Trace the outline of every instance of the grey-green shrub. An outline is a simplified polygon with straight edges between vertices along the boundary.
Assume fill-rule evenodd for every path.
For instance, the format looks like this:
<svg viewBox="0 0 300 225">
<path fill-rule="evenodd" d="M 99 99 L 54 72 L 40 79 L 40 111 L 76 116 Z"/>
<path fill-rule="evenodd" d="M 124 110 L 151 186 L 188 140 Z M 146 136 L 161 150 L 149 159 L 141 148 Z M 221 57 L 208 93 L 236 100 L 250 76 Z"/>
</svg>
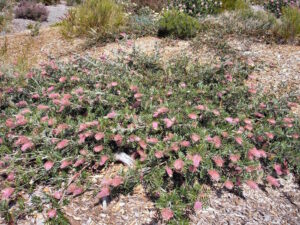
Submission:
<svg viewBox="0 0 300 225">
<path fill-rule="evenodd" d="M 183 12 L 182 12 L 175 10 L 165 11 L 164 13 L 159 21 L 159 25 L 158 36 L 164 37 L 167 36 L 171 36 L 182 39 L 189 38 L 196 36 L 197 33 L 199 29 L 199 22 L 194 18 Z"/>
</svg>

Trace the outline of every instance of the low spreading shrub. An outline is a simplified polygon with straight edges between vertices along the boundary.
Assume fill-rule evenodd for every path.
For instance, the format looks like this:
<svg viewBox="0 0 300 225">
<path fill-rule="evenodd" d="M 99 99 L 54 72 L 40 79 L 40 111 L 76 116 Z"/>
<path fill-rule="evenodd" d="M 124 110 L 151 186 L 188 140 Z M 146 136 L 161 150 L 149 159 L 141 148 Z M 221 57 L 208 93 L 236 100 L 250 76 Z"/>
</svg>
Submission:
<svg viewBox="0 0 300 225">
<path fill-rule="evenodd" d="M 181 11 L 183 11 L 193 16 L 198 16 L 211 14 L 215 14 L 221 11 L 222 7 L 222 1 L 220 0 L 173 0 L 175 1 L 171 1 L 170 6 L 171 8 L 175 8 Z"/>
<path fill-rule="evenodd" d="M 194 37 L 197 33 L 199 28 L 199 22 L 194 18 L 183 12 L 182 12 L 175 10 L 170 10 L 163 13 L 161 20 L 160 18 L 159 23 L 158 35 L 162 37 L 169 36 L 171 36 L 182 39 Z"/>
<path fill-rule="evenodd" d="M 186 224 L 190 213 L 200 210 L 207 200 L 205 186 L 210 185 L 237 193 L 241 192 L 242 183 L 258 190 L 257 179 L 265 186 L 280 187 L 278 178 L 291 172 L 300 174 L 299 136 L 300 126 L 299 118 L 293 116 L 290 109 L 299 99 L 291 97 L 277 99 L 245 85 L 245 81 L 253 69 L 239 58 L 222 58 L 218 65 L 201 65 L 187 57 L 178 58 L 164 65 L 158 54 L 154 56 L 144 55 L 134 51 L 131 55 L 122 55 L 120 51 L 118 57 L 115 61 L 104 58 L 99 61 L 87 58 L 81 58 L 66 64 L 51 61 L 43 65 L 41 70 L 34 70 L 24 75 L 17 73 L 13 70 L 3 71 L 0 76 L 1 93 L 0 98 L 0 160 L 2 193 L 1 208 L 0 212 L 10 215 L 9 207 L 24 206 L 23 196 L 33 193 L 39 193 L 38 202 L 34 194 L 25 209 L 18 212 L 23 216 L 46 205 L 60 211 L 59 201 L 65 202 L 87 190 L 95 190 L 95 202 L 101 201 L 105 197 L 131 192 L 136 185 L 143 185 L 150 199 L 154 200 L 161 213 L 162 219 L 171 224 Z M 95 183 L 88 177 L 89 173 L 98 173 L 115 161 L 114 154 L 124 152 L 135 160 L 136 166 L 119 174 Z M 49 190 L 42 195 L 34 189 L 42 186 Z M 56 221 L 56 213 L 51 213 L 51 221 L 55 224 L 63 224 Z"/>
<path fill-rule="evenodd" d="M 103 36 L 112 34 L 119 31 L 120 27 L 125 24 L 125 15 L 123 10 L 121 6 L 117 5 L 114 1 L 108 0 L 86 0 L 80 5 L 75 8 L 70 10 L 68 15 L 66 19 L 61 23 L 61 29 L 63 34 L 67 36 L 88 36 L 92 33 L 96 35 Z"/>
<path fill-rule="evenodd" d="M 297 0 L 267 0 L 264 5 L 265 9 L 275 14 L 277 16 L 275 17 L 280 17 L 282 15 L 282 11 L 283 7 L 290 6 L 299 7 L 299 1 Z"/>
<path fill-rule="evenodd" d="M 29 19 L 39 21 L 46 21 L 48 17 L 48 12 L 45 6 L 39 3 L 38 4 L 32 1 L 30 1 L 24 0 L 20 2 L 15 10 L 15 17 L 18 18 Z"/>
<path fill-rule="evenodd" d="M 282 38 L 287 41 L 292 41 L 296 39 L 300 40 L 300 9 L 296 7 L 292 7 L 290 6 L 288 7 L 284 7 L 282 10 L 281 22 L 278 27 L 278 33 L 280 36 Z"/>
</svg>

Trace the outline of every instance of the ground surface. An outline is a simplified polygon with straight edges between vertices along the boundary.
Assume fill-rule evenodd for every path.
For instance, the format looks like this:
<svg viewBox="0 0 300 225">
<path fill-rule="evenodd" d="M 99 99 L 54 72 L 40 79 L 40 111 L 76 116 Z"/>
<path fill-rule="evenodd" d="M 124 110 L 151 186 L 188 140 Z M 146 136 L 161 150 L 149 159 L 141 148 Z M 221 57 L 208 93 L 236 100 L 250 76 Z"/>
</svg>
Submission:
<svg viewBox="0 0 300 225">
<path fill-rule="evenodd" d="M 71 57 L 88 55 L 97 58 L 104 56 L 111 57 L 116 57 L 120 51 L 129 53 L 134 45 L 148 54 L 154 53 L 157 49 L 162 55 L 162 60 L 166 61 L 185 52 L 192 54 L 191 43 L 187 41 L 173 41 L 160 39 L 153 37 L 147 37 L 131 41 L 123 41 L 102 46 L 85 49 L 83 47 L 84 40 L 80 39 L 74 40 L 67 40 L 63 39 L 57 28 L 44 28 L 38 37 L 32 37 L 26 32 L 0 38 L 0 47 L 6 46 L 6 51 L 3 58 L 3 64 L 17 63 L 21 60 L 26 60 L 26 64 L 37 66 L 49 57 L 58 58 L 62 60 L 67 60 Z M 212 189 L 208 207 L 198 214 L 190 216 L 193 224 L 300 224 L 300 193 L 298 184 L 296 184 L 293 176 L 289 175 L 286 180 L 280 180 L 282 187 L 276 190 L 269 188 L 254 191 L 244 186 L 244 199 L 228 192 L 218 193 Z M 289 94 L 294 93 L 299 95 L 300 85 L 300 46 L 268 45 L 247 40 L 240 40 L 232 38 L 225 41 L 240 54 L 244 56 L 258 66 L 250 83 L 257 85 L 263 85 L 266 91 L 272 91 L 278 94 Z M 93 189 L 102 178 L 110 175 L 119 167 L 118 165 L 100 174 L 90 178 L 93 182 L 91 189 L 80 196 L 71 200 L 70 204 L 64 208 L 64 212 L 72 224 L 156 224 L 156 213 L 153 203 L 146 196 L 142 187 L 136 188 L 131 195 L 120 197 L 111 201 L 106 210 L 100 205 L 95 205 L 92 197 Z M 191 55 L 203 63 L 207 63 L 217 60 L 215 53 L 209 50 L 208 46 L 203 45 L 199 50 Z M 26 218 L 17 224 L 44 224 L 46 213 L 35 213 L 32 217 Z M 52 192 L 46 187 L 42 187 L 35 192 Z M 299 108 L 294 111 L 299 114 Z"/>
</svg>

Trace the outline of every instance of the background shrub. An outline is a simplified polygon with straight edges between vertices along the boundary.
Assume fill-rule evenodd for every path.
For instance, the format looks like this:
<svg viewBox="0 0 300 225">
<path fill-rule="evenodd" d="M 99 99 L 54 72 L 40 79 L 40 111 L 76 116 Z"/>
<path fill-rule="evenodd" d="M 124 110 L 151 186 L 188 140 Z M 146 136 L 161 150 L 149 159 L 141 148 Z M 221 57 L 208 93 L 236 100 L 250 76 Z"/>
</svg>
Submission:
<svg viewBox="0 0 300 225">
<path fill-rule="evenodd" d="M 82 1 L 80 0 L 67 0 L 66 2 L 67 6 L 71 6 L 80 4 Z"/>
<path fill-rule="evenodd" d="M 6 0 L 0 0 L 0 10 L 1 10 L 6 6 L 7 2 Z"/>
<path fill-rule="evenodd" d="M 222 0 L 222 9 L 225 10 L 243 10 L 249 8 L 249 4 L 244 0 Z"/>
<path fill-rule="evenodd" d="M 215 14 L 221 11 L 222 1 L 220 0 L 175 0 L 171 2 L 170 6 L 175 8 L 181 11 L 183 11 L 189 14 L 189 15 L 196 16 L 211 14 Z"/>
<path fill-rule="evenodd" d="M 161 10 L 165 7 L 167 6 L 168 1 L 166 0 L 132 0 L 132 2 L 136 3 L 139 8 L 142 7 L 146 7 L 146 6 L 156 11 L 160 11 Z"/>
<path fill-rule="evenodd" d="M 175 10 L 170 10 L 172 11 L 166 11 L 163 15 L 161 19 L 159 21 L 159 26 L 158 35 L 163 37 L 165 36 L 169 36 L 169 35 L 183 39 L 188 38 L 194 37 L 196 35 L 199 28 L 199 22 L 194 18 L 190 16 L 185 13 Z"/>
<path fill-rule="evenodd" d="M 60 3 L 60 0 L 38 0 L 39 2 L 44 4 L 47 5 L 54 5 Z"/>
<path fill-rule="evenodd" d="M 125 22 L 125 15 L 123 10 L 121 6 L 117 5 L 114 1 L 108 0 L 88 0 L 83 2 L 83 4 L 75 8 L 70 10 L 67 18 L 63 21 L 61 25 L 63 34 L 67 36 L 86 36 L 91 34 L 91 30 L 95 34 L 99 35 L 110 34 L 115 33 Z"/>
<path fill-rule="evenodd" d="M 285 7 L 282 9 L 282 13 L 281 22 L 282 22 L 279 27 L 279 34 L 283 39 L 288 41 L 288 40 L 292 41 L 299 37 L 300 33 L 300 12 L 299 8 L 288 6 L 290 7 Z"/>
<path fill-rule="evenodd" d="M 294 6 L 299 7 L 299 1 L 297 0 L 267 0 L 264 5 L 265 9 L 275 14 L 277 16 L 275 17 L 280 17 L 282 14 L 282 8 L 288 6 Z"/>
<path fill-rule="evenodd" d="M 258 11 L 256 12 L 251 9 L 244 9 L 246 10 L 241 10 L 223 14 L 220 18 L 221 24 L 223 24 L 223 29 L 222 27 L 223 32 L 229 34 L 248 35 L 260 38 L 272 37 L 274 28 L 278 25 L 275 16 L 270 13 L 262 11 Z"/>
<path fill-rule="evenodd" d="M 30 1 L 21 1 L 15 10 L 15 17 L 18 18 L 29 19 L 39 21 L 46 21 L 49 13 L 44 5 Z"/>
</svg>

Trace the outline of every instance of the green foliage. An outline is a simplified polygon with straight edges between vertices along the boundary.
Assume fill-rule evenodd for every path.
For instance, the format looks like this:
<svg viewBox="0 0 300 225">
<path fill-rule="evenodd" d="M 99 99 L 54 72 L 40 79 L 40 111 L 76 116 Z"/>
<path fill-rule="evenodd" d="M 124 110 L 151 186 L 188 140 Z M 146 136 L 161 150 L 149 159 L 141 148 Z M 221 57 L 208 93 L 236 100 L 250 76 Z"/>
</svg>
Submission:
<svg viewBox="0 0 300 225">
<path fill-rule="evenodd" d="M 181 11 L 183 11 L 193 16 L 198 16 L 211 14 L 215 14 L 220 12 L 222 8 L 222 1 L 220 0 L 174 0 L 170 2 L 170 7 L 175 8 Z"/>
<path fill-rule="evenodd" d="M 125 15 L 123 10 L 121 6 L 117 5 L 114 1 L 108 0 L 87 0 L 80 5 L 75 8 L 70 10 L 68 15 L 66 19 L 61 23 L 61 30 L 64 35 L 68 37 L 77 36 L 88 36 L 95 35 L 102 36 L 111 35 L 119 31 L 121 26 L 125 24 Z"/>
<path fill-rule="evenodd" d="M 38 36 L 39 34 L 41 24 L 40 23 L 36 23 L 34 24 L 29 24 L 27 27 L 27 29 L 31 30 L 30 31 L 31 36 Z"/>
<path fill-rule="evenodd" d="M 264 5 L 265 9 L 271 12 L 277 16 L 275 17 L 280 17 L 282 14 L 282 9 L 287 6 L 294 6 L 299 8 L 299 1 L 297 0 L 267 0 Z"/>
<path fill-rule="evenodd" d="M 300 9 L 295 7 L 284 7 L 282 11 L 281 23 L 278 28 L 278 32 L 281 38 L 282 38 L 287 41 L 292 41 L 298 38 L 299 41 L 300 39 L 299 40 L 300 32 Z"/>
<path fill-rule="evenodd" d="M 159 26 L 158 35 L 162 37 L 169 36 L 171 36 L 182 39 L 194 37 L 197 33 L 199 28 L 199 22 L 194 18 L 190 16 L 185 13 L 175 10 L 165 11 L 164 13 L 159 21 Z"/>
</svg>

